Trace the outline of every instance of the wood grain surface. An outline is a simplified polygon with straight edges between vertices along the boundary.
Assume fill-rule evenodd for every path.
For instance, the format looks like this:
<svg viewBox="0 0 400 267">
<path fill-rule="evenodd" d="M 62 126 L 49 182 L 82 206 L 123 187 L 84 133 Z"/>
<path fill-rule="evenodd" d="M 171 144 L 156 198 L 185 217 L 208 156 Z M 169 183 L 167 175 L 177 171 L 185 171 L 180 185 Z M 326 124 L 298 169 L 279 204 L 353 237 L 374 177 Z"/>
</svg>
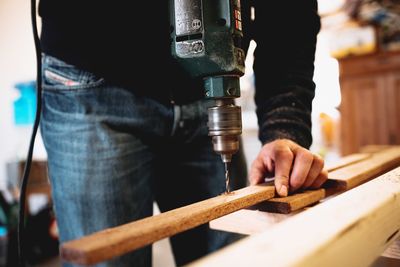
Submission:
<svg viewBox="0 0 400 267">
<path fill-rule="evenodd" d="M 296 211 L 313 204 L 317 202 L 326 197 L 326 190 L 323 188 L 315 190 L 308 190 L 293 194 L 286 197 L 278 197 L 272 198 L 264 202 L 257 204 L 253 208 L 263 211 L 279 213 L 286 214 Z"/>
<path fill-rule="evenodd" d="M 341 158 L 338 160 L 324 167 L 329 172 L 333 171 L 337 169 L 345 167 L 350 165 L 364 160 L 370 157 L 371 157 L 371 153 L 356 153 Z"/>
<path fill-rule="evenodd" d="M 63 261 L 80 264 L 89 265 L 104 261 L 150 244 L 161 239 L 168 237 L 203 224 L 219 217 L 266 200 L 273 197 L 275 192 L 274 186 L 264 185 L 257 185 L 248 187 L 199 202 L 127 224 L 101 231 L 82 238 L 64 243 L 61 247 L 61 256 Z"/>
<path fill-rule="evenodd" d="M 316 190 L 310 190 L 303 192 L 296 193 L 287 197 L 279 197 L 270 199 L 267 201 L 257 204 L 256 208 L 263 211 L 281 213 L 287 214 L 318 202 L 327 196 L 348 190 L 373 178 L 382 173 L 400 165 L 400 146 L 390 147 L 375 153 L 365 153 L 353 154 L 345 157 L 329 167 L 329 179 L 324 188 Z"/>
<path fill-rule="evenodd" d="M 253 235 L 218 251 L 189 265 L 193 267 L 206 266 L 250 266 L 254 267 L 261 266 L 292 266 L 323 267 L 349 266 L 356 267 L 369 266 L 400 234 L 400 167 L 375 179 L 346 192 L 271 227 L 262 233 Z"/>
<path fill-rule="evenodd" d="M 331 187 L 335 187 L 341 190 L 348 190 L 357 186 L 383 173 L 400 165 L 400 147 L 398 146 L 383 150 L 379 152 L 371 154 L 371 157 L 367 159 L 362 161 L 334 171 L 330 172 L 328 176 L 329 177 L 329 181 L 328 185 Z"/>
</svg>

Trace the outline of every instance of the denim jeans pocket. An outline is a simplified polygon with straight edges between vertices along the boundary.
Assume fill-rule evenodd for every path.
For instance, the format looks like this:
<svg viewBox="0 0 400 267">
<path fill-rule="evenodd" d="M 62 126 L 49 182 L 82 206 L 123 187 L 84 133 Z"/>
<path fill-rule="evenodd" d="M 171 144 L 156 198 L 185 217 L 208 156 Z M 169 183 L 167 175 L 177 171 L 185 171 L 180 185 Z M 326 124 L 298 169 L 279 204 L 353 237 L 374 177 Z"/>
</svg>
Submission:
<svg viewBox="0 0 400 267">
<path fill-rule="evenodd" d="M 42 57 L 42 70 L 43 88 L 47 90 L 72 90 L 87 89 L 97 87 L 105 82 L 103 78 L 99 77 L 88 71 L 79 68 L 54 57 L 44 54 Z"/>
</svg>

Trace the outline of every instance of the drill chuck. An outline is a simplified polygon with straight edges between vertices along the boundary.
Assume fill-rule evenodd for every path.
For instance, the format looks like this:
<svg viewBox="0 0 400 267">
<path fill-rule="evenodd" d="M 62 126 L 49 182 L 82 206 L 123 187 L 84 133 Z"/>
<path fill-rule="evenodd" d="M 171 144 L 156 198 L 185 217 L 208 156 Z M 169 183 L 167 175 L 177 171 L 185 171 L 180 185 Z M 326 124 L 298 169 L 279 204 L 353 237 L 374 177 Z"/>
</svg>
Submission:
<svg viewBox="0 0 400 267">
<path fill-rule="evenodd" d="M 220 154 L 223 162 L 231 162 L 232 156 L 234 154 L 239 150 L 239 137 L 242 132 L 241 107 L 234 105 L 234 100 L 230 98 L 220 99 L 216 100 L 216 106 L 212 107 L 208 109 L 208 122 L 209 134 L 212 138 L 213 146 L 215 152 Z"/>
</svg>

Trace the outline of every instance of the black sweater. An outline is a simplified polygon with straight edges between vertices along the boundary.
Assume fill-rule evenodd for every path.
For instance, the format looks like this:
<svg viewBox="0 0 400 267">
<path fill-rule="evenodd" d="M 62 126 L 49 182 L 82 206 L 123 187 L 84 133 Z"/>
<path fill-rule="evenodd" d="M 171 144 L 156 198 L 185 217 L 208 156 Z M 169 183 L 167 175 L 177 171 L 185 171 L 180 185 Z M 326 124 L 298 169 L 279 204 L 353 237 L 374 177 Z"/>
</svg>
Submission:
<svg viewBox="0 0 400 267">
<path fill-rule="evenodd" d="M 42 18 L 42 29 L 41 40 L 43 52 L 101 76 L 112 83 L 130 88 L 137 94 L 149 96 L 167 102 L 172 98 L 178 103 L 189 102 L 203 97 L 202 81 L 192 80 L 172 58 L 170 54 L 169 37 L 168 1 L 86 0 L 40 0 L 39 13 Z M 320 25 L 316 0 L 242 0 L 242 15 L 245 35 L 244 48 L 246 49 L 250 39 L 255 39 L 257 46 L 255 53 L 254 70 L 256 82 L 256 93 L 255 98 L 260 129 L 259 139 L 264 143 L 281 138 L 288 138 L 307 148 L 312 143 L 311 130 L 311 105 L 315 89 L 313 81 L 315 44 Z M 250 6 L 255 8 L 255 21 L 250 21 Z M 165 78 L 159 86 L 161 76 Z"/>
</svg>

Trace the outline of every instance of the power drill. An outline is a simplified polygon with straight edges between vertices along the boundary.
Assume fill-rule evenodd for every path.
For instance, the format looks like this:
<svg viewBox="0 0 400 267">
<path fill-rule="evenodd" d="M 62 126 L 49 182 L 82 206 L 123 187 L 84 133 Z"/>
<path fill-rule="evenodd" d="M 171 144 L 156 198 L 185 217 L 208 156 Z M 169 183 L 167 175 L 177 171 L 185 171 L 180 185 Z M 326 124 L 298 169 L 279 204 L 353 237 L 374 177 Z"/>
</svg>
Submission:
<svg viewBox="0 0 400 267">
<path fill-rule="evenodd" d="M 205 97 L 215 100 L 215 106 L 208 109 L 208 124 L 209 134 L 212 138 L 214 152 L 219 153 L 225 166 L 226 184 L 226 191 L 229 192 L 229 165 L 232 159 L 232 155 L 239 150 L 239 137 L 242 132 L 241 108 L 234 103 L 234 99 L 240 96 L 240 84 L 239 79 L 244 73 L 245 51 L 241 48 L 242 32 L 242 24 L 240 4 L 240 0 L 170 0 L 171 36 L 172 41 L 171 50 L 173 56 L 192 78 L 204 78 Z"/>
</svg>

